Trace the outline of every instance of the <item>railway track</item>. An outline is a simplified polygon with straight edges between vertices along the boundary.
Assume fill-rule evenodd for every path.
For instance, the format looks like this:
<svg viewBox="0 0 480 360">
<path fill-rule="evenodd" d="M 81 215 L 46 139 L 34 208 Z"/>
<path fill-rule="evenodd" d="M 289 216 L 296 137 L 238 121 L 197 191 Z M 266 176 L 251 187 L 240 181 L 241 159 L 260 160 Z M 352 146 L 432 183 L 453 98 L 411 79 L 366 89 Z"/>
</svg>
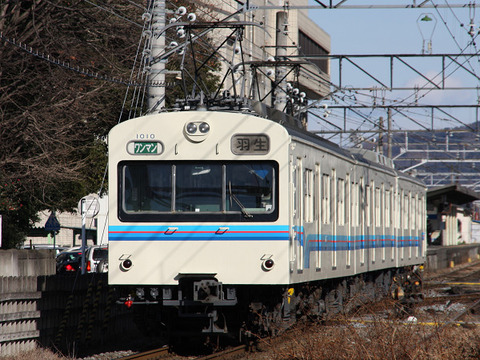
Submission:
<svg viewBox="0 0 480 360">
<path fill-rule="evenodd" d="M 148 351 L 135 354 L 120 358 L 119 360 L 146 360 L 169 359 L 192 359 L 192 357 L 182 357 L 175 354 L 169 352 L 169 347 L 162 347 L 162 348 L 150 350 Z M 203 356 L 196 357 L 193 359 L 200 360 L 229 360 L 242 358 L 246 354 L 247 348 L 244 344 L 241 346 L 233 347 L 222 351 L 207 355 Z"/>
<path fill-rule="evenodd" d="M 174 355 L 169 352 L 169 348 L 167 347 L 163 347 L 161 348 L 155 349 L 135 354 L 120 358 L 122 360 L 146 360 L 167 359 L 173 357 Z"/>
</svg>

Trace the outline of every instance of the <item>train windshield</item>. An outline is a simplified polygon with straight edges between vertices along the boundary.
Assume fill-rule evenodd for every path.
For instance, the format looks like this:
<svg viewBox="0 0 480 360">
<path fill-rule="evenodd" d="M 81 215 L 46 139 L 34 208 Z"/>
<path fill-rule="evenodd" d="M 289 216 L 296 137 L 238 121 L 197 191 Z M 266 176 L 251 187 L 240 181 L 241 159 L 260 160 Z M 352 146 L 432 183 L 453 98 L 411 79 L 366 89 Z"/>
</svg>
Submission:
<svg viewBox="0 0 480 360">
<path fill-rule="evenodd" d="M 204 213 L 213 214 L 236 214 L 248 219 L 263 214 L 272 214 L 275 210 L 277 171 L 277 164 L 271 161 L 219 162 L 161 162 L 124 162 L 119 165 L 121 212 L 126 215 L 145 214 L 189 214 L 196 215 Z"/>
</svg>

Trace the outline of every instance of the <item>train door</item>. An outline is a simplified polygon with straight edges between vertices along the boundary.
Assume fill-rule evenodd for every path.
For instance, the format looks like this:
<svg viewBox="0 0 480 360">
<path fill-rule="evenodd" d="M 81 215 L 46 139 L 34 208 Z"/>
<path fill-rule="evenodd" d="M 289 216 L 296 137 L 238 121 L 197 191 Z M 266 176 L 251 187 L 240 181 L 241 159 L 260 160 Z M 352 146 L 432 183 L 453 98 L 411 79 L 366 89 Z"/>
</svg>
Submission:
<svg viewBox="0 0 480 360">
<path fill-rule="evenodd" d="M 290 243 L 290 261 L 291 271 L 293 271 L 295 260 L 296 253 L 295 246 L 296 233 L 295 230 L 296 208 L 296 167 L 293 156 L 291 154 L 289 163 L 290 167 L 289 196 L 289 213 Z"/>
<path fill-rule="evenodd" d="M 337 264 L 338 258 L 337 258 L 334 266 L 340 266 L 343 268 L 350 266 L 350 235 L 348 223 L 349 223 L 349 214 L 347 204 L 350 204 L 349 200 L 349 174 L 343 175 L 338 173 L 335 180 L 336 184 L 335 190 L 336 198 L 336 205 L 335 234 L 337 251 L 335 252 L 342 254 L 341 258 L 341 264 Z"/>
<path fill-rule="evenodd" d="M 383 232 L 383 223 L 382 218 L 383 212 L 381 208 L 381 200 L 382 202 L 381 189 L 380 184 L 376 183 L 372 181 L 371 185 L 372 197 L 372 226 L 373 234 L 371 243 L 372 245 L 371 264 L 378 264 L 383 258 L 382 240 Z"/>
<path fill-rule="evenodd" d="M 346 267 L 349 268 L 352 266 L 352 255 L 353 251 L 352 240 L 352 220 L 351 215 L 352 211 L 351 190 L 352 190 L 351 185 L 351 181 L 350 174 L 346 174 L 344 185 L 345 191 L 344 201 L 343 205 L 345 214 L 344 217 L 345 239 L 344 243 L 346 244 Z"/>
<path fill-rule="evenodd" d="M 366 265 L 366 269 L 368 272 L 371 256 L 372 248 L 372 237 L 373 233 L 372 228 L 372 192 L 371 185 L 368 180 L 368 177 L 362 181 L 364 181 L 363 186 L 364 190 L 362 202 L 363 202 L 363 238 L 362 243 L 361 264 Z"/>
<path fill-rule="evenodd" d="M 315 175 L 313 169 L 308 168 L 305 164 L 303 174 L 303 241 L 304 268 L 311 268 L 310 256 L 311 252 L 315 250 L 315 239 L 316 227 L 314 221 L 314 208 L 315 194 L 314 189 Z"/>
<path fill-rule="evenodd" d="M 366 218 L 366 246 L 367 255 L 364 261 L 369 265 L 371 260 L 374 255 L 374 252 L 372 248 L 372 240 L 374 240 L 373 234 L 374 235 L 372 223 L 372 203 L 373 191 L 371 183 L 367 183 L 366 188 L 365 210 Z M 370 267 L 367 268 L 370 269 Z"/>
<path fill-rule="evenodd" d="M 331 260 L 333 269 L 337 269 L 337 241 L 337 213 L 338 197 L 337 188 L 336 173 L 335 169 L 332 169 L 331 176 L 331 198 L 332 220 L 332 234 L 331 238 L 332 244 L 332 249 L 331 253 L 332 255 Z"/>
<path fill-rule="evenodd" d="M 384 260 L 387 261 L 394 262 L 395 258 L 395 239 L 393 219 L 392 217 L 393 213 L 393 189 L 390 183 L 385 186 L 384 197 L 384 207 L 385 211 L 384 218 L 384 224 L 385 232 L 384 230 L 385 238 L 385 253 Z"/>
<path fill-rule="evenodd" d="M 408 220 L 408 199 L 403 188 L 400 191 L 400 215 L 401 223 L 400 221 L 399 243 L 400 251 L 399 258 L 402 264 L 404 262 L 405 256 L 405 237 L 407 234 L 406 230 L 408 225 L 407 218 Z"/>
<path fill-rule="evenodd" d="M 350 235 L 353 258 L 353 265 L 355 268 L 355 272 L 359 272 L 359 269 L 356 267 L 360 264 L 359 259 L 359 246 L 358 246 L 361 234 L 363 233 L 360 230 L 360 198 L 359 200 L 360 192 L 360 188 L 358 179 L 354 176 L 352 180 L 351 187 L 351 216 L 350 220 L 351 228 L 350 226 L 351 231 Z"/>
<path fill-rule="evenodd" d="M 299 271 L 303 270 L 304 266 L 304 258 L 303 260 L 304 252 L 304 238 L 303 215 L 303 173 L 302 158 L 296 158 L 293 168 L 292 178 L 293 182 L 292 191 L 293 217 L 293 223 L 291 232 L 293 236 L 293 249 L 294 259 L 296 263 L 296 269 Z"/>
<path fill-rule="evenodd" d="M 401 241 L 400 243 L 401 231 L 401 194 L 399 191 L 399 187 L 397 182 L 395 189 L 394 198 L 394 215 L 393 219 L 394 233 L 394 241 L 396 266 L 400 266 L 400 257 L 401 251 L 400 247 Z"/>
<path fill-rule="evenodd" d="M 420 220 L 419 218 L 420 224 L 419 239 L 421 240 L 421 244 L 419 246 L 419 257 L 423 257 L 426 252 L 426 238 L 427 234 L 426 231 L 427 227 L 426 222 L 427 221 L 426 210 L 425 197 L 421 195 L 420 200 L 420 209 L 419 214 Z"/>
<path fill-rule="evenodd" d="M 320 164 L 315 164 L 314 187 L 314 219 L 316 234 L 315 241 L 316 239 L 315 255 L 316 253 L 316 269 L 317 271 L 321 270 L 322 248 L 321 246 L 322 222 L 320 218 L 321 210 L 321 188 L 320 184 L 321 178 L 321 173 Z"/>
</svg>

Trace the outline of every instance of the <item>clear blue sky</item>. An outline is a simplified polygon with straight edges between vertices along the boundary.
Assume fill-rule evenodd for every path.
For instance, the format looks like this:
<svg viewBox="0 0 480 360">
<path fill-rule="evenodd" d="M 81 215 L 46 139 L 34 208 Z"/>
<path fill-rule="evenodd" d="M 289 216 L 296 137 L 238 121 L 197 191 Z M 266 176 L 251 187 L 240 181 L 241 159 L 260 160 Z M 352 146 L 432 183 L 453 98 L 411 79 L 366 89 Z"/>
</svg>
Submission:
<svg viewBox="0 0 480 360">
<path fill-rule="evenodd" d="M 331 54 L 422 54 L 422 49 L 431 40 L 433 54 L 476 53 L 480 47 L 480 36 L 477 40 L 478 46 L 471 45 L 472 38 L 468 33 L 471 17 L 475 25 L 475 37 L 479 31 L 480 9 L 475 10 L 453 8 L 447 9 L 368 9 L 309 10 L 309 16 L 331 36 Z M 432 91 L 419 100 L 425 104 L 476 104 L 480 92 L 456 90 L 457 91 Z M 447 86 L 461 87 L 466 86 L 479 86 L 479 80 L 451 63 L 447 69 Z M 394 68 L 395 82 L 397 86 L 411 87 L 415 86 L 422 87 L 426 82 L 419 76 L 396 61 Z M 351 85 L 355 87 L 381 86 L 344 62 L 344 70 L 342 80 L 343 85 Z M 355 60 L 370 73 L 389 85 L 389 60 Z M 407 60 L 423 73 L 433 76 L 441 70 L 441 59 L 418 59 Z M 412 91 L 377 93 L 390 99 L 404 99 L 410 96 L 409 101 L 413 101 Z M 475 113 L 471 111 L 458 111 L 456 115 L 468 123 L 475 121 Z M 480 75 L 480 63 L 476 57 L 465 64 L 472 71 Z M 331 78 L 334 83 L 338 83 L 338 62 L 331 61 Z M 413 122 L 397 117 L 396 127 L 415 128 Z M 435 127 L 452 127 L 461 125 L 453 121 L 445 121 L 440 117 Z M 429 125 L 428 114 L 410 111 L 420 122 Z M 378 3 L 378 1 L 358 1 L 353 0 L 343 3 L 347 5 L 368 4 Z M 356 98 L 363 101 L 372 101 L 370 92 L 364 99 L 360 93 Z M 364 112 L 375 117 L 382 116 L 381 112 L 372 113 Z M 468 1 L 449 1 L 450 4 L 468 3 Z M 433 21 L 418 21 L 426 15 Z M 333 117 L 330 121 L 339 123 L 342 119 Z M 435 2 L 436 4 L 446 4 L 445 0 Z M 401 0 L 392 0 L 386 3 L 397 3 Z M 460 63 L 466 58 L 459 58 Z M 357 121 L 353 126 L 359 126 Z M 433 25 L 436 21 L 435 29 Z"/>
</svg>

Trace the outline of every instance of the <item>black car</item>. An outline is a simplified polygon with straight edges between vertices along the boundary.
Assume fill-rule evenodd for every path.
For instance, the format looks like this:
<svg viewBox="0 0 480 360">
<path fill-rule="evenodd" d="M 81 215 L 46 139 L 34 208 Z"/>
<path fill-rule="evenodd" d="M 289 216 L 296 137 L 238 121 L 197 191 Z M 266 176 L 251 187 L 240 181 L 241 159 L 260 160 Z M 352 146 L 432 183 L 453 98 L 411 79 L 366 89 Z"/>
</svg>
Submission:
<svg viewBox="0 0 480 360">
<path fill-rule="evenodd" d="M 69 251 L 65 251 L 59 254 L 56 259 L 56 270 L 57 274 L 74 273 L 78 272 L 81 268 L 82 253 L 81 250 L 71 250 Z"/>
</svg>

